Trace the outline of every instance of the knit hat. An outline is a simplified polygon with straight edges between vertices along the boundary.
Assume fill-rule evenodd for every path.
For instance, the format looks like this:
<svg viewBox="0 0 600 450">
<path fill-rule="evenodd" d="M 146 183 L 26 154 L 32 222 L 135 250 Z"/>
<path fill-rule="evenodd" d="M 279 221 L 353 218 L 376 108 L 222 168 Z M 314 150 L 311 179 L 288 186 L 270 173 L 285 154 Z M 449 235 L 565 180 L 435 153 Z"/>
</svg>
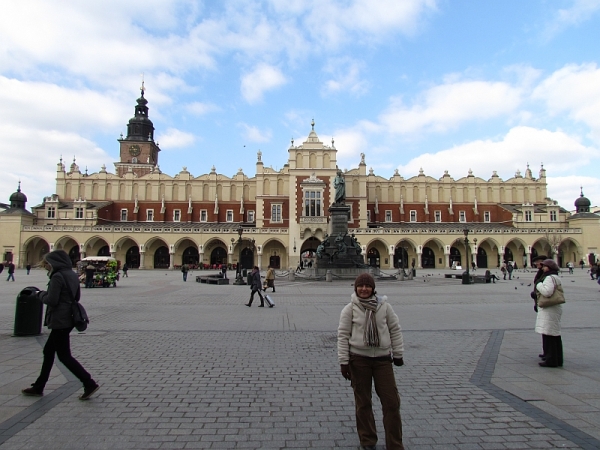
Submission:
<svg viewBox="0 0 600 450">
<path fill-rule="evenodd" d="M 550 259 L 546 259 L 541 264 L 544 266 L 546 266 L 551 270 L 559 272 L 559 268 L 557 264 L 554 260 Z"/>
<path fill-rule="evenodd" d="M 360 273 L 355 280 L 354 285 L 355 293 L 358 286 L 361 286 L 366 285 L 372 287 L 373 291 L 375 291 L 375 281 L 373 277 L 369 274 L 367 273 Z"/>
</svg>

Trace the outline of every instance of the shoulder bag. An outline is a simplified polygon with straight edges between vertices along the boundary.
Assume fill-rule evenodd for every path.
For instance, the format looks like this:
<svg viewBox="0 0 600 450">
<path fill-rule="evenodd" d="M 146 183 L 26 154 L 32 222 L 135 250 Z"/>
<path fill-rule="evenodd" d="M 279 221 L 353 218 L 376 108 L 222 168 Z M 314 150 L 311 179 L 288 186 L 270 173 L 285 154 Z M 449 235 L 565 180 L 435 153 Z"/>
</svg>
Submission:
<svg viewBox="0 0 600 450">
<path fill-rule="evenodd" d="M 550 297 L 546 297 L 540 294 L 537 303 L 539 307 L 544 308 L 561 304 L 565 303 L 564 291 L 563 290 L 562 285 L 557 285 L 554 277 L 550 276 L 553 282 L 555 287 L 554 291 Z"/>
<path fill-rule="evenodd" d="M 74 325 L 78 332 L 82 332 L 86 330 L 89 323 L 89 319 L 86 310 L 80 302 L 80 297 L 81 293 L 79 285 L 76 292 L 74 295 L 71 289 L 67 282 L 60 272 L 55 273 L 61 276 L 65 282 L 67 289 L 71 294 L 72 298 L 71 306 L 72 314 Z"/>
</svg>

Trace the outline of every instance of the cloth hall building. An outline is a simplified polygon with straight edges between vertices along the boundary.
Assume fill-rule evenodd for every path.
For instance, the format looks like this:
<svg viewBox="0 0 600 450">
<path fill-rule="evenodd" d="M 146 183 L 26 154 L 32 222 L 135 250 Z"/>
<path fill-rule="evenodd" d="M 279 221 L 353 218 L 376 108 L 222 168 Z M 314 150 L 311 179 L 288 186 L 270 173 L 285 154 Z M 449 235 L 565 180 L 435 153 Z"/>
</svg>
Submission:
<svg viewBox="0 0 600 450">
<path fill-rule="evenodd" d="M 299 146 L 292 141 L 287 151 L 287 161 L 279 171 L 267 166 L 257 152 L 255 174 L 246 174 L 240 169 L 232 178 L 216 172 L 214 167 L 209 173 L 194 176 L 184 168 L 175 175 L 163 174 L 158 166 L 160 149 L 154 138 L 154 127 L 149 115 L 143 88 L 127 127 L 127 135 L 119 138 L 120 158 L 112 173 L 104 165 L 98 173 L 82 173 L 75 160 L 67 167 L 62 160 L 56 165 L 56 191 L 28 212 L 26 208 L 26 197 L 19 187 L 0 216 L 0 242 L 5 260 L 13 260 L 18 267 L 39 263 L 45 253 L 54 249 L 64 249 L 74 262 L 86 256 L 112 256 L 135 269 L 173 269 L 184 263 L 208 265 L 225 263 L 245 267 L 270 265 L 282 269 L 295 268 L 301 259 L 314 258 L 315 251 L 328 232 L 328 210 L 334 199 L 333 181 L 337 172 L 335 143 L 323 144 L 316 133 L 314 121 L 306 139 Z M 446 172 L 438 179 L 422 172 L 406 178 L 396 172 L 387 179 L 368 168 L 363 153 L 356 167 L 344 172 L 345 203 L 350 206 L 348 226 L 362 247 L 365 264 L 387 269 L 411 266 L 440 269 L 474 263 L 481 268 L 494 268 L 504 261 L 515 261 L 519 267 L 531 264 L 531 258 L 539 254 L 550 254 L 564 267 L 567 262 L 591 264 L 598 258 L 600 216 L 590 212 L 590 201 L 582 195 L 575 202 L 577 212 L 573 215 L 547 196 L 546 171 L 543 167 L 534 175 L 529 168 L 504 181 L 494 172 L 488 180 L 477 177 L 469 170 L 467 176 L 456 179 Z"/>
</svg>

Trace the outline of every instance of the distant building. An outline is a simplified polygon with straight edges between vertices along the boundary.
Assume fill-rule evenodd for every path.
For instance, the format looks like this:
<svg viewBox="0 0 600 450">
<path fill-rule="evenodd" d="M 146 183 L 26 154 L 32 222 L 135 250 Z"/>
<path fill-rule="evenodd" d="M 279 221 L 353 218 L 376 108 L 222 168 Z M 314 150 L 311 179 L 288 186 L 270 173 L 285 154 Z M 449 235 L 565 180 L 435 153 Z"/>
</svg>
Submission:
<svg viewBox="0 0 600 450">
<path fill-rule="evenodd" d="M 231 177 L 218 173 L 214 165 L 210 173 L 194 176 L 184 167 L 175 175 L 163 174 L 159 167 L 159 143 L 154 141 L 154 131 L 143 88 L 125 137 L 119 139 L 120 159 L 115 165 L 115 173 L 109 173 L 104 165 L 98 173 L 82 173 L 74 159 L 68 170 L 61 159 L 56 168 L 56 190 L 28 213 L 25 208 L 26 197 L 19 189 L 10 197 L 11 206 L 0 214 L 0 243 L 6 256 L 13 258 L 19 266 L 38 263 L 46 251 L 59 248 L 68 252 L 74 262 L 86 256 L 109 255 L 127 263 L 132 268 L 173 268 L 185 263 L 209 265 L 222 263 L 281 268 L 296 267 L 300 258 L 314 257 L 314 252 L 328 231 L 328 208 L 333 202 L 333 183 L 337 169 L 337 151 L 333 139 L 330 146 L 321 142 L 312 124 L 307 139 L 298 146 L 293 140 L 287 149 L 288 158 L 281 171 L 265 166 L 260 150 L 256 156 L 256 171 L 251 176 L 239 171 Z M 423 173 L 406 178 L 396 172 L 388 179 L 367 168 L 365 153 L 361 154 L 357 166 L 344 172 L 346 204 L 350 206 L 349 229 L 362 245 L 365 264 L 386 269 L 408 267 L 414 261 L 417 268 L 444 268 L 475 262 L 479 268 L 496 267 L 503 261 L 515 261 L 520 268 L 538 254 L 552 255 L 563 267 L 568 261 L 595 261 L 598 257 L 600 216 L 590 211 L 590 201 L 582 195 L 576 200 L 576 213 L 572 214 L 547 197 L 546 171 L 542 166 L 536 178 L 529 168 L 504 181 L 494 172 L 488 180 L 477 177 L 469 170 L 466 177 L 455 179 L 446 171 L 438 180 Z M 218 158 L 212 149 L 205 152 L 204 159 Z M 465 246 L 465 228 L 469 242 Z"/>
</svg>

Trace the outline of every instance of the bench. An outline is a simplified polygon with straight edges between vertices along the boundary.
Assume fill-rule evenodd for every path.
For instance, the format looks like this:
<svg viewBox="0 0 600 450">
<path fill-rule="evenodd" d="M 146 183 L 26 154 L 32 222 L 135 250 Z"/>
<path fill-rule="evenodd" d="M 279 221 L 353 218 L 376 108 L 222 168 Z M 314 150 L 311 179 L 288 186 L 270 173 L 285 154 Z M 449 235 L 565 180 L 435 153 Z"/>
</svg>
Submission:
<svg viewBox="0 0 600 450">
<path fill-rule="evenodd" d="M 484 276 L 479 275 L 477 276 L 472 276 L 472 279 L 474 283 L 486 283 L 486 277 Z"/>
<path fill-rule="evenodd" d="M 229 283 L 229 279 L 221 277 L 220 275 L 206 275 L 202 276 L 196 276 L 196 282 L 208 284 L 224 285 L 228 285 Z"/>
<path fill-rule="evenodd" d="M 444 278 L 445 278 L 452 279 L 450 278 L 462 279 L 462 273 L 460 274 L 444 274 Z"/>
</svg>

